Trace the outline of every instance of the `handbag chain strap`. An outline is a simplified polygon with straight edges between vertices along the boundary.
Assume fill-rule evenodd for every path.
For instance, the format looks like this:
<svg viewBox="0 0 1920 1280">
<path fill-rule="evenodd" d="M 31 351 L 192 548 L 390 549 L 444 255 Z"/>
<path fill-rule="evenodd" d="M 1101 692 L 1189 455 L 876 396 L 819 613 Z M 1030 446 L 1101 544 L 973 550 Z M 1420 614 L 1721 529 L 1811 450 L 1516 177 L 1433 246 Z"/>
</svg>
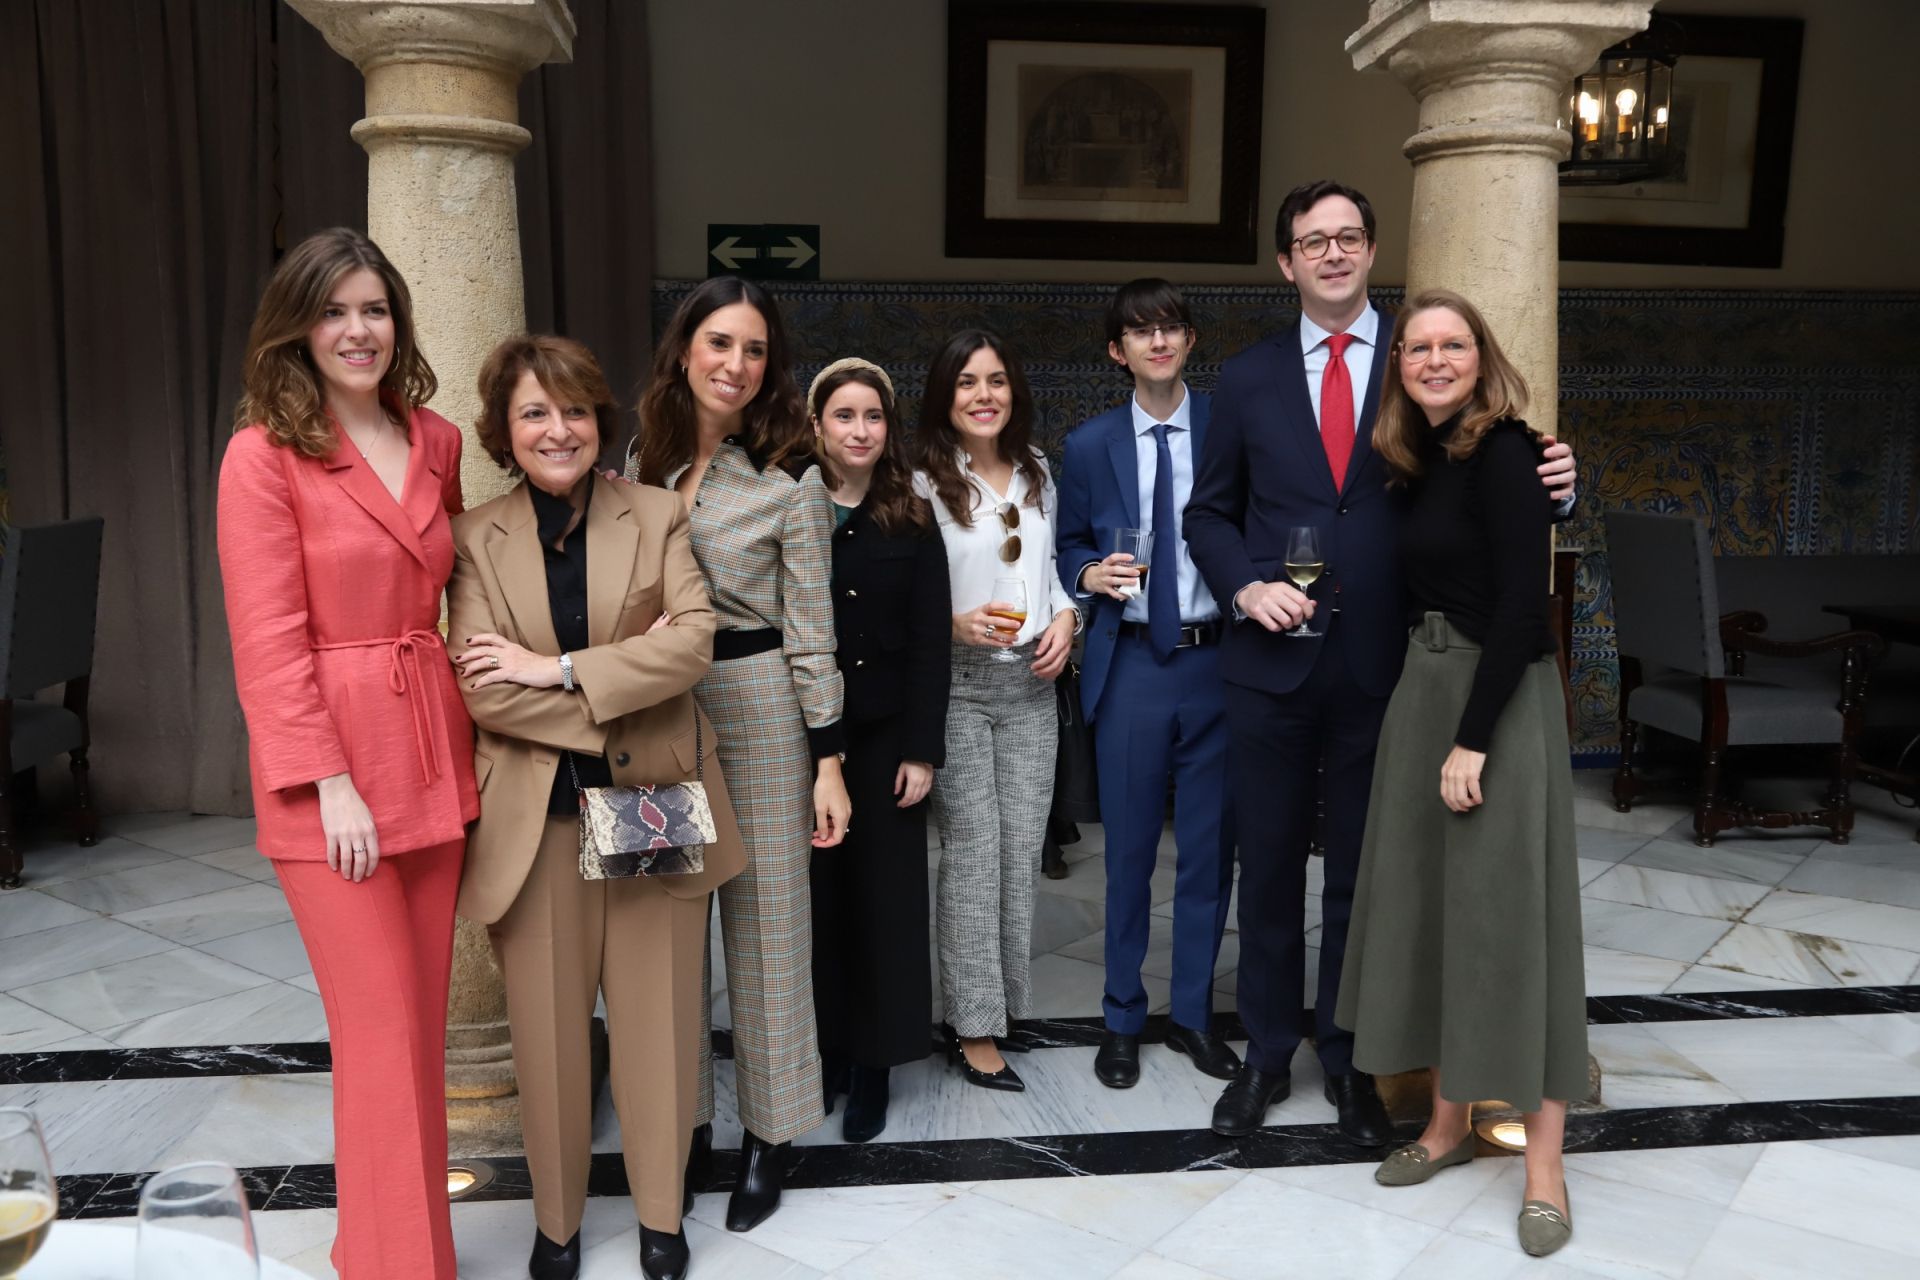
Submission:
<svg viewBox="0 0 1920 1280">
<path fill-rule="evenodd" d="M 695 709 L 696 747 L 696 780 L 704 786 L 704 755 L 702 745 L 702 736 L 699 711 L 696 704 Z M 574 785 L 577 792 L 584 790 L 579 779 L 574 759 L 574 753 L 570 750 L 563 750 Z"/>
</svg>

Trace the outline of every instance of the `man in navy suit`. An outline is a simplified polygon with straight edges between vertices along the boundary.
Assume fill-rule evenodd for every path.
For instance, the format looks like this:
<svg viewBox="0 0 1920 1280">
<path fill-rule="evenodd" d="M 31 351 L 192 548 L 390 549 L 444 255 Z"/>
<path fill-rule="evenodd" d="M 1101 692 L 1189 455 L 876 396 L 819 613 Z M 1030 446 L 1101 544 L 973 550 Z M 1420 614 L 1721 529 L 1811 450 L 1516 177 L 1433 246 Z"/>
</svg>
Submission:
<svg viewBox="0 0 1920 1280">
<path fill-rule="evenodd" d="M 1367 281 L 1377 248 L 1375 211 L 1360 192 L 1325 179 L 1298 187 L 1283 199 L 1276 222 L 1277 264 L 1300 294 L 1301 319 L 1226 361 L 1184 524 L 1192 556 L 1231 618 L 1221 651 L 1229 747 L 1229 786 L 1238 818 L 1240 947 L 1236 1004 L 1249 1035 L 1246 1064 L 1214 1108 L 1212 1128 L 1225 1136 L 1244 1136 L 1262 1125 L 1269 1105 L 1288 1096 L 1292 1054 L 1311 1030 L 1343 1135 L 1359 1145 L 1384 1146 L 1392 1131 L 1372 1079 L 1352 1067 L 1352 1034 L 1333 1023 L 1379 730 L 1404 657 L 1406 633 L 1397 542 L 1400 503 L 1370 442 L 1382 382 L 1400 374 L 1389 357 L 1390 323 L 1367 299 Z M 1318 773 L 1325 807 L 1322 931 L 1312 1027 L 1304 1011 L 1304 878 Z M 1309 596 L 1286 581 L 1285 560 L 1292 527 L 1317 527 L 1326 569 Z M 1572 495 L 1573 462 L 1565 445 L 1552 444 L 1540 469 L 1543 482 L 1566 507 Z M 1311 637 L 1285 634 L 1307 617 L 1315 621 Z"/>
<path fill-rule="evenodd" d="M 1106 864 L 1104 1038 L 1095 1060 L 1095 1075 L 1110 1088 L 1130 1087 L 1139 1079 L 1139 1042 L 1149 1007 L 1140 972 L 1149 942 L 1151 876 L 1155 870 L 1169 779 L 1174 783 L 1177 860 L 1174 897 L 1171 1012 L 1166 1042 L 1206 1074 L 1231 1081 L 1242 1066 L 1236 1053 L 1211 1030 L 1212 979 L 1230 899 L 1233 829 L 1226 801 L 1224 691 L 1219 668 L 1220 608 L 1187 551 L 1180 524 L 1209 422 L 1209 401 L 1186 388 L 1181 373 L 1197 336 L 1185 298 L 1164 279 L 1141 279 L 1119 288 L 1107 312 L 1108 354 L 1132 376 L 1129 401 L 1080 425 L 1065 445 L 1056 536 L 1060 578 L 1089 612 L 1081 690 L 1083 710 L 1094 730 Z M 1154 537 L 1143 590 L 1130 555 L 1111 551 L 1113 529 L 1144 529 Z"/>
</svg>

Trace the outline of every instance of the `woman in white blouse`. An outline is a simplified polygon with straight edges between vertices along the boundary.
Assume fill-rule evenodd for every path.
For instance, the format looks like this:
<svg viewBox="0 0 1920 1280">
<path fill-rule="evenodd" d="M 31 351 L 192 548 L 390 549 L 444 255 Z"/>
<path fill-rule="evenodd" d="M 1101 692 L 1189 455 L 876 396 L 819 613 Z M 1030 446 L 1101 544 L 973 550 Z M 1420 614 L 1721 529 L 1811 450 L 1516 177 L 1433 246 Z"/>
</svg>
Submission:
<svg viewBox="0 0 1920 1280">
<path fill-rule="evenodd" d="M 1029 960 L 1034 884 L 1051 798 L 1058 728 L 1053 682 L 1064 667 L 1080 618 L 1052 568 L 1057 500 L 1043 455 L 1031 445 L 1034 404 L 1018 360 L 999 338 L 983 330 L 965 330 L 950 339 L 930 367 L 917 438 L 921 456 L 914 486 L 933 506 L 948 555 L 953 611 L 952 679 L 946 730 L 946 763 L 933 785 L 933 813 L 942 843 L 937 900 L 940 969 L 950 1058 L 970 1083 L 988 1088 L 1023 1091 L 1024 1084 L 1002 1056 L 1012 1020 L 1031 1015 Z"/>
</svg>

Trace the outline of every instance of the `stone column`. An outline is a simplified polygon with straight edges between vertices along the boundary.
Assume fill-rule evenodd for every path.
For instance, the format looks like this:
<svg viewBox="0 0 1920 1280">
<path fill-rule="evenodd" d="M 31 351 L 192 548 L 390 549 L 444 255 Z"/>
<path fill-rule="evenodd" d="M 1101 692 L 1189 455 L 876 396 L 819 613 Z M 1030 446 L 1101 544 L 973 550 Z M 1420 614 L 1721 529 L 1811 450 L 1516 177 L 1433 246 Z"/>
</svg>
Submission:
<svg viewBox="0 0 1920 1280">
<path fill-rule="evenodd" d="M 1444 286 L 1462 293 L 1482 309 L 1505 351 L 1520 369 L 1531 391 L 1528 423 L 1551 433 L 1557 422 L 1558 164 L 1570 154 L 1569 135 L 1558 123 L 1572 80 L 1612 44 L 1649 24 L 1652 0 L 1371 0 L 1367 22 L 1345 44 L 1358 70 L 1389 70 L 1420 101 L 1419 129 L 1402 147 L 1415 169 L 1408 243 L 1407 290 Z"/>
<path fill-rule="evenodd" d="M 517 93 L 523 74 L 542 63 L 571 60 L 575 24 L 564 0 L 288 0 L 366 79 L 366 114 L 350 132 L 369 154 L 368 231 L 409 283 L 420 343 L 440 382 L 432 407 L 467 432 L 461 477 L 466 503 L 474 506 L 505 490 L 508 478 L 478 448 L 471 431 L 478 416 L 477 374 L 486 354 L 498 340 L 524 329 L 524 299 L 513 160 L 532 138 L 517 122 Z M 483 928 L 463 920 L 458 925 L 449 1013 L 447 1082 L 451 1149 L 455 1155 L 486 1155 L 519 1149 L 518 1105 L 501 981 Z"/>
</svg>

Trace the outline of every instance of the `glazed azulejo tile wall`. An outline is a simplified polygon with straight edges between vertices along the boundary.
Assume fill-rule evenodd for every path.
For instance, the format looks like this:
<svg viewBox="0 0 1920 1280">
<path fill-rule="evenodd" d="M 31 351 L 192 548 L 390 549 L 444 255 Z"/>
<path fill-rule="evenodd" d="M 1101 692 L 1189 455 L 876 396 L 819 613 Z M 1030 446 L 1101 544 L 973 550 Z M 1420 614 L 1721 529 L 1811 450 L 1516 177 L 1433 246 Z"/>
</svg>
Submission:
<svg viewBox="0 0 1920 1280">
<path fill-rule="evenodd" d="M 1579 500 L 1561 544 L 1582 549 L 1573 643 L 1577 755 L 1595 765 L 1612 759 L 1617 737 L 1617 679 L 1602 512 L 1616 507 L 1696 512 L 1710 519 L 1717 555 L 1747 556 L 1920 553 L 1920 347 L 1920 293 L 1568 290 L 1561 292 L 1559 422 L 1580 460 Z M 947 334 L 974 325 L 1001 333 L 1024 359 L 1038 407 L 1040 441 L 1056 459 L 1065 433 L 1126 394 L 1126 376 L 1105 356 L 1102 319 L 1111 288 L 1099 285 L 822 283 L 777 290 L 793 342 L 800 386 L 831 359 L 857 353 L 886 367 L 899 388 L 908 424 L 915 419 L 929 360 Z M 1280 287 L 1199 286 L 1186 290 L 1201 336 L 1187 375 L 1195 389 L 1211 390 L 1222 359 L 1293 319 L 1292 298 Z M 691 282 L 657 283 L 654 298 L 656 333 Z M 1390 309 L 1401 300 L 1398 289 L 1376 289 L 1375 300 Z"/>
</svg>

